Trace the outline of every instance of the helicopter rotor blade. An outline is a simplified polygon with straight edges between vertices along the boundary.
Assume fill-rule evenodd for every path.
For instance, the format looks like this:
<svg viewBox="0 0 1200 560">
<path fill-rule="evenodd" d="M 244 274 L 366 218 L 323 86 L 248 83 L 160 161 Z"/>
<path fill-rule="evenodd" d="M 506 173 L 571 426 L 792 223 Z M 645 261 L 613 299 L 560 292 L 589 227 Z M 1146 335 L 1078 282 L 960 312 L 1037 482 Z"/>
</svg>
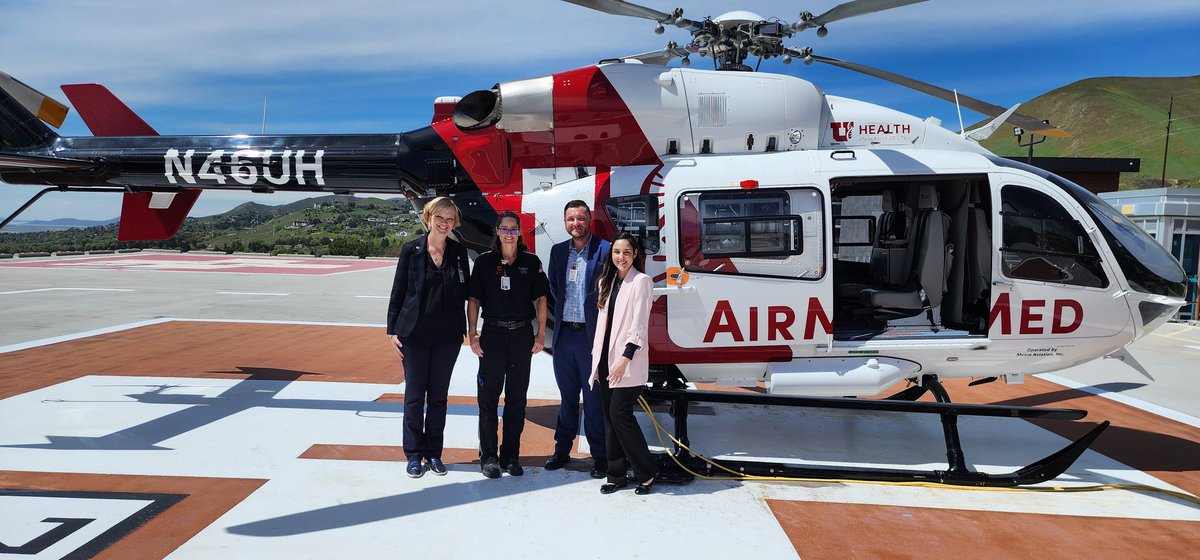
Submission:
<svg viewBox="0 0 1200 560">
<path fill-rule="evenodd" d="M 854 63 L 817 55 L 807 54 L 812 60 L 855 71 L 901 85 L 927 94 L 952 103 L 956 103 L 976 112 L 993 118 L 1005 113 L 1006 108 L 995 105 L 958 93 L 957 98 L 953 91 L 908 77 Z M 1014 113 L 1007 118 L 1005 122 L 1022 128 L 1029 132 L 1044 136 L 1066 138 L 1072 136 L 1067 131 L 1028 116 Z M 792 50 L 791 55 L 804 57 L 806 53 Z"/>
<path fill-rule="evenodd" d="M 649 19 L 665 25 L 673 25 L 691 31 L 699 29 L 700 23 L 682 17 L 682 10 L 677 10 L 670 14 L 621 0 L 563 0 L 566 2 L 614 15 L 619 15 Z"/>
<path fill-rule="evenodd" d="M 686 50 L 681 55 L 678 51 L 682 51 L 682 49 L 674 50 L 670 48 L 622 57 L 624 59 L 634 59 L 640 61 L 645 64 L 660 65 L 665 65 L 675 58 L 685 56 Z"/>
<path fill-rule="evenodd" d="M 835 21 L 908 5 L 926 1 L 927 0 L 853 0 L 837 6 L 811 20 L 819 26 Z"/>
<path fill-rule="evenodd" d="M 806 12 L 802 15 L 802 19 L 791 26 L 792 31 L 801 31 L 812 28 L 822 28 L 825 24 L 835 21 L 895 8 L 926 1 L 927 0 L 852 0 L 837 6 L 818 16 L 812 16 Z"/>
</svg>

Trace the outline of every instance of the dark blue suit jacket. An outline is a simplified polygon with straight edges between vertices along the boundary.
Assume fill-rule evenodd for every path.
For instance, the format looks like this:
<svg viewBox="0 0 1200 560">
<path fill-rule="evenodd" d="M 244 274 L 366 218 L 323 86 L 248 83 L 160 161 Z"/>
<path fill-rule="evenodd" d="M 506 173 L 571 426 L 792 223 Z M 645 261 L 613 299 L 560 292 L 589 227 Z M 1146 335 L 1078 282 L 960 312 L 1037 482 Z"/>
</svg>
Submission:
<svg viewBox="0 0 1200 560">
<path fill-rule="evenodd" d="M 428 233 L 407 243 L 401 250 L 398 260 L 391 292 L 387 316 L 387 333 L 407 337 L 411 335 L 422 310 L 422 299 L 426 260 L 424 256 Z M 469 259 L 465 247 L 453 239 L 448 237 L 444 254 L 444 262 L 457 268 L 460 272 L 455 276 L 463 281 L 451 287 L 453 296 L 462 301 L 464 309 L 468 291 L 467 283 L 470 277 Z M 458 318 L 462 325 L 459 330 L 466 332 L 465 310 Z"/>
<path fill-rule="evenodd" d="M 586 333 L 589 341 L 594 339 L 598 312 L 597 303 L 597 279 L 611 250 L 611 245 L 609 241 L 601 239 L 593 233 L 587 247 L 586 266 L 586 294 L 584 309 L 587 328 Z M 553 246 L 551 250 L 548 271 L 549 284 L 554 303 L 554 329 L 550 347 L 557 347 L 557 338 L 562 329 L 557 327 L 562 321 L 567 280 L 569 247 L 573 240 L 569 239 Z"/>
</svg>

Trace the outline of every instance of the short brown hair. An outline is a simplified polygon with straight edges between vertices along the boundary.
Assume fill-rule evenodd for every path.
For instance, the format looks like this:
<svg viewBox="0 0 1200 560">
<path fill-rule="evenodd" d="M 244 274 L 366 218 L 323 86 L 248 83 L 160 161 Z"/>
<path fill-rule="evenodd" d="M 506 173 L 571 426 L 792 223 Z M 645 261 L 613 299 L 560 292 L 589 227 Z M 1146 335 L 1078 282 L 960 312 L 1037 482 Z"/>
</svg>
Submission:
<svg viewBox="0 0 1200 560">
<path fill-rule="evenodd" d="M 591 210 L 587 203 L 582 200 L 576 199 L 570 201 L 565 205 L 564 210 L 564 216 L 567 211 L 573 208 L 584 208 L 591 215 Z"/>
</svg>

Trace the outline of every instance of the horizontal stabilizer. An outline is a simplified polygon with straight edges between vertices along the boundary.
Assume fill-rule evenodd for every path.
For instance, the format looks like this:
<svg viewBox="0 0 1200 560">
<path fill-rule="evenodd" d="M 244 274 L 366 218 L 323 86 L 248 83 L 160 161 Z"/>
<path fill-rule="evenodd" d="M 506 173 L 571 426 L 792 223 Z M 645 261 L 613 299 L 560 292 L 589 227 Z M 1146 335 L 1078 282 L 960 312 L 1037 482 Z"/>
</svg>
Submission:
<svg viewBox="0 0 1200 560">
<path fill-rule="evenodd" d="M 0 72 L 0 87 L 23 107 L 38 118 L 56 128 L 61 127 L 69 111 L 68 107 L 5 73 Z"/>
<path fill-rule="evenodd" d="M 991 136 L 1016 110 L 1022 104 L 1018 103 L 985 125 L 973 130 L 964 132 L 962 135 L 967 138 L 980 142 Z"/>
<path fill-rule="evenodd" d="M 94 84 L 70 84 L 60 86 L 93 134 L 97 136 L 157 136 L 157 132 L 103 85 Z"/>
<path fill-rule="evenodd" d="M 174 194 L 165 207 L 160 208 L 165 198 L 160 193 L 142 192 L 124 194 L 117 241 L 153 241 L 169 239 L 177 232 L 200 194 L 201 190 L 185 190 Z M 156 201 L 154 194 L 160 194 Z"/>
</svg>

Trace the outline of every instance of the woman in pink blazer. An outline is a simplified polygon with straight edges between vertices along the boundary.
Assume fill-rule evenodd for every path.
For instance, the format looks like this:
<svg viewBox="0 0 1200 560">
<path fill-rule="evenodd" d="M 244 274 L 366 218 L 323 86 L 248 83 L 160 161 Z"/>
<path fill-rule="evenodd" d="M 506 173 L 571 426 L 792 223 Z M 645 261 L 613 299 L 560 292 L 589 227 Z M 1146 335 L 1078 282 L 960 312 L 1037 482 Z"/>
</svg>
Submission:
<svg viewBox="0 0 1200 560">
<path fill-rule="evenodd" d="M 610 494 L 629 485 L 626 475 L 628 464 L 632 465 L 638 483 L 635 489 L 636 494 L 648 494 L 657 472 L 657 466 L 638 423 L 632 412 L 648 378 L 648 334 L 653 282 L 643 271 L 639 239 L 623 232 L 612 242 L 612 249 L 599 280 L 597 305 L 600 309 L 592 352 L 593 360 L 590 384 L 600 381 L 605 422 L 608 465 L 606 483 L 601 486 L 601 494 Z"/>
</svg>

